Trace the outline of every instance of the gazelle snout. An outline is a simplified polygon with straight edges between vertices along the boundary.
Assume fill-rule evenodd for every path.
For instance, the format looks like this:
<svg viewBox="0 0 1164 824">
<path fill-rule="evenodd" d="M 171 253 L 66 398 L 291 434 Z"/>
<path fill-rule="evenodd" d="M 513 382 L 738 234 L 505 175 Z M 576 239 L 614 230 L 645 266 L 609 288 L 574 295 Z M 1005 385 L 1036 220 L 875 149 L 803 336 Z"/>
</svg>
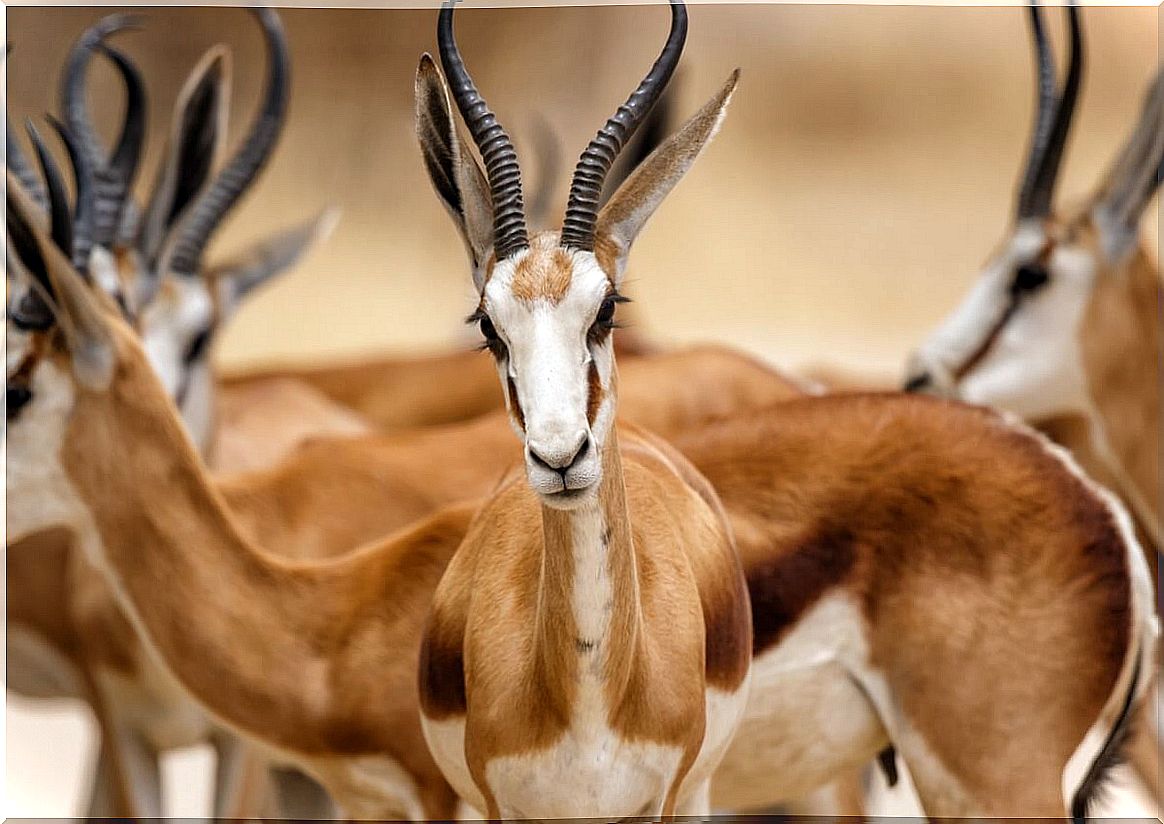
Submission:
<svg viewBox="0 0 1164 824">
<path fill-rule="evenodd" d="M 548 499 L 548 503 L 562 504 L 586 497 L 584 493 L 595 488 L 601 477 L 601 467 L 595 442 L 588 428 L 568 435 L 527 437 L 525 453 L 528 479 L 536 492 Z"/>
<path fill-rule="evenodd" d="M 574 445 L 566 449 L 560 449 L 561 445 L 567 442 L 563 440 L 556 443 L 544 443 L 529 441 L 528 448 L 531 460 L 553 471 L 562 472 L 567 471 L 580 460 L 584 458 L 590 447 L 590 439 L 588 431 L 580 431 L 573 440 Z"/>
</svg>

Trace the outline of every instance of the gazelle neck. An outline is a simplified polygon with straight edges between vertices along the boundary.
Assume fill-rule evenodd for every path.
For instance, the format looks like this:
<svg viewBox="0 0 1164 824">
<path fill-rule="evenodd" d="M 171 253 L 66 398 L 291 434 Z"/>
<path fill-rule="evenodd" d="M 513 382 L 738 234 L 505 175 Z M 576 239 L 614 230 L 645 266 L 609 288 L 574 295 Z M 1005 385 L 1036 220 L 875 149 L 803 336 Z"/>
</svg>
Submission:
<svg viewBox="0 0 1164 824">
<path fill-rule="evenodd" d="M 630 668 L 639 636 L 639 589 L 635 552 L 617 435 L 612 427 L 602 451 L 603 475 L 596 496 L 584 505 L 569 511 L 542 506 L 544 544 L 538 610 L 539 642 L 543 647 L 543 664 L 555 661 L 566 671 L 575 671 L 583 684 L 595 677 L 607 685 L 606 696 L 620 695 L 630 675 Z"/>
<path fill-rule="evenodd" d="M 1083 357 L 1096 419 L 1092 421 L 1097 450 L 1111 465 L 1112 474 L 1121 479 L 1119 492 L 1128 500 L 1138 518 L 1142 519 L 1159 547 L 1161 538 L 1159 502 L 1159 389 L 1157 367 L 1161 353 L 1159 306 L 1161 297 L 1160 270 L 1142 248 L 1137 248 L 1118 271 L 1101 273 L 1081 329 Z"/>
</svg>

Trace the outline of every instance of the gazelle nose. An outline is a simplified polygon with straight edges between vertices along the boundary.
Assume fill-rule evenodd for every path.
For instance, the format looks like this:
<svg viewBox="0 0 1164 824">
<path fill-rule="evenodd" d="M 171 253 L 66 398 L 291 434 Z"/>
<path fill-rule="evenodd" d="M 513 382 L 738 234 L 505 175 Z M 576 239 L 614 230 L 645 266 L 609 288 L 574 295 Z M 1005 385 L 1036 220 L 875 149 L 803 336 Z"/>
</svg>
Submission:
<svg viewBox="0 0 1164 824">
<path fill-rule="evenodd" d="M 589 434 L 584 432 L 573 449 L 559 450 L 553 450 L 533 444 L 529 444 L 529 454 L 534 462 L 547 469 L 554 472 L 563 473 L 571 468 L 589 452 L 591 440 Z"/>
<path fill-rule="evenodd" d="M 916 393 L 923 392 L 932 386 L 932 375 L 927 371 L 913 376 L 906 381 L 903 387 L 903 391 L 909 393 Z"/>
</svg>

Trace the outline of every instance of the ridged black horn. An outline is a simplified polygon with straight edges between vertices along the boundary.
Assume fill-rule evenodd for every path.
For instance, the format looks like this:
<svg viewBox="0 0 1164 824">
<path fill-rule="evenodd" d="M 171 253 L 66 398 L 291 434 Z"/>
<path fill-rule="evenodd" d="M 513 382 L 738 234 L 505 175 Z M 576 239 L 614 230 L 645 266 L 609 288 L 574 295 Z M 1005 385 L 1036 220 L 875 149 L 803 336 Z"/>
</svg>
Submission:
<svg viewBox="0 0 1164 824">
<path fill-rule="evenodd" d="M 74 266 L 83 275 L 87 276 L 89 256 L 93 243 L 93 230 L 96 202 L 96 193 L 92 168 L 79 142 L 66 126 L 50 115 L 48 120 L 58 134 L 68 153 L 74 174 L 75 204 L 73 215 L 73 245 L 71 256 Z"/>
<path fill-rule="evenodd" d="M 562 247 L 593 251 L 599 204 L 606 177 L 619 153 L 638 128 L 664 91 L 680 60 L 687 33 L 687 12 L 682 0 L 671 0 L 671 26 L 670 33 L 661 53 L 637 89 L 600 130 L 582 154 L 572 180 L 561 239 Z"/>
<path fill-rule="evenodd" d="M 203 252 L 212 234 L 245 191 L 252 185 L 269 158 L 285 123 L 290 91 L 290 57 L 283 26 L 276 12 L 269 8 L 252 9 L 262 27 L 268 50 L 269 69 L 261 108 L 243 144 L 222 171 L 190 207 L 183 217 L 181 234 L 165 266 L 176 273 L 190 275 L 198 270 Z"/>
<path fill-rule="evenodd" d="M 1036 51 L 1038 78 L 1038 108 L 1034 133 L 1016 214 L 1021 219 L 1045 216 L 1050 212 L 1056 180 L 1077 102 L 1083 72 L 1083 46 L 1079 9 L 1075 6 L 1066 7 L 1070 31 L 1070 48 L 1067 75 L 1062 91 L 1057 96 L 1053 57 L 1042 24 L 1038 7 L 1033 4 L 1030 8 L 1031 29 Z"/>
<path fill-rule="evenodd" d="M 141 156 L 146 122 L 146 98 L 144 81 L 136 66 L 125 55 L 106 46 L 104 40 L 118 31 L 141 26 L 141 18 L 135 15 L 115 14 L 104 18 L 84 32 L 70 52 L 62 82 L 61 103 L 66 125 L 88 160 L 95 186 L 92 242 L 109 248 L 117 241 L 118 229 L 128 207 L 128 201 Z M 114 63 L 124 83 L 126 94 L 123 124 L 114 151 L 108 155 L 91 120 L 85 98 L 85 86 L 89 64 L 95 51 L 100 51 Z"/>
<path fill-rule="evenodd" d="M 46 184 L 50 219 L 51 237 L 58 247 L 71 258 L 74 250 L 73 237 L 73 222 L 70 212 L 66 188 L 60 170 L 31 120 L 26 120 L 26 128 L 38 159 Z"/>
<path fill-rule="evenodd" d="M 524 207 L 520 167 L 512 141 L 478 91 L 465 66 L 456 43 L 453 28 L 454 1 L 447 0 L 441 9 L 438 22 L 438 43 L 441 62 L 454 100 L 482 157 L 489 183 L 494 214 L 494 254 L 500 260 L 529 247 Z"/>
</svg>

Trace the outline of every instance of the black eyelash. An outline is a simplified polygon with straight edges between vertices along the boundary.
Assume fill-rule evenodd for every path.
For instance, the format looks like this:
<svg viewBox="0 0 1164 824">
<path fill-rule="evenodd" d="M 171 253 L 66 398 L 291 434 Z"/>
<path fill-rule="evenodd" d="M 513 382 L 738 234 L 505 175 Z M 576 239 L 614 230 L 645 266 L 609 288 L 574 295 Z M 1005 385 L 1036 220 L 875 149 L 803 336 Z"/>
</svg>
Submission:
<svg viewBox="0 0 1164 824">
<path fill-rule="evenodd" d="M 489 323 L 489 328 L 493 328 L 491 320 L 483 308 L 479 308 L 466 318 L 466 324 L 477 324 L 482 327 L 482 332 L 484 339 L 477 347 L 478 351 L 488 350 L 498 359 L 504 357 L 507 351 L 504 341 L 496 334 L 495 328 L 493 338 L 486 334 L 484 324 Z"/>
<path fill-rule="evenodd" d="M 590 345 L 596 345 L 604 341 L 611 332 L 616 329 L 624 328 L 623 324 L 613 320 L 613 312 L 610 320 L 603 320 L 597 316 L 587 333 L 587 340 Z M 628 303 L 632 300 L 616 292 L 610 292 L 603 300 L 603 306 L 608 301 L 614 304 Z M 599 314 L 601 314 L 602 305 L 600 305 Z"/>
</svg>

